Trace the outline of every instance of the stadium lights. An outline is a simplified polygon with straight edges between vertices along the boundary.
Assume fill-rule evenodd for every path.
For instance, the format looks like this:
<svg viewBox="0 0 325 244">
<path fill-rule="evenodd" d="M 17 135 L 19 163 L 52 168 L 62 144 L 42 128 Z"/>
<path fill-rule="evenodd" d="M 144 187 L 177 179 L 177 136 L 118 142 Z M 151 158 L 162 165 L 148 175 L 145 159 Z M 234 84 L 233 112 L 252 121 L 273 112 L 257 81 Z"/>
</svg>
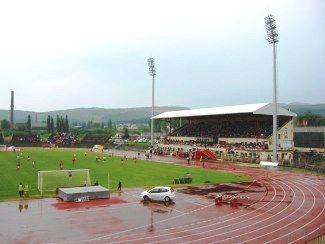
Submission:
<svg viewBox="0 0 325 244">
<path fill-rule="evenodd" d="M 153 118 L 154 116 L 154 81 L 156 73 L 154 60 L 153 58 L 149 58 L 148 60 L 149 72 L 150 76 L 152 76 L 152 103 L 151 120 L 151 144 L 152 148 L 154 144 L 154 136 L 153 132 L 154 122 Z"/>
<path fill-rule="evenodd" d="M 273 115 L 273 155 L 272 160 L 273 162 L 277 162 L 277 144 L 278 146 L 277 139 L 278 138 L 277 131 L 277 47 L 276 43 L 279 42 L 279 37 L 274 17 L 273 15 L 270 15 L 264 18 L 267 34 L 267 41 L 271 44 L 273 44 L 273 104 L 274 108 Z"/>
</svg>

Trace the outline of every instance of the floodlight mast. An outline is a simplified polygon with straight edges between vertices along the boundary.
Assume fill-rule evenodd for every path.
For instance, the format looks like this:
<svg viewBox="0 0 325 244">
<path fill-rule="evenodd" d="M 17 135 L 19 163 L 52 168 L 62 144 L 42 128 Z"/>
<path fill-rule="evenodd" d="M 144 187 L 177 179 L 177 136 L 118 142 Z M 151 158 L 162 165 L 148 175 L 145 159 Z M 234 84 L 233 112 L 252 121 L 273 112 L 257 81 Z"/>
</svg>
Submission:
<svg viewBox="0 0 325 244">
<path fill-rule="evenodd" d="M 153 148 L 154 144 L 154 129 L 153 131 L 154 125 L 154 118 L 153 120 L 154 114 L 154 83 L 156 73 L 154 60 L 153 58 L 149 58 L 148 60 L 149 72 L 150 76 L 152 76 L 152 103 L 151 120 L 151 145 Z"/>
<path fill-rule="evenodd" d="M 273 115 L 273 155 L 272 160 L 273 162 L 277 162 L 277 147 L 278 143 L 277 126 L 277 73 L 277 42 L 279 42 L 279 37 L 274 17 L 273 15 L 270 15 L 264 18 L 267 34 L 267 41 L 271 44 L 273 44 L 273 104 L 274 108 Z"/>
</svg>

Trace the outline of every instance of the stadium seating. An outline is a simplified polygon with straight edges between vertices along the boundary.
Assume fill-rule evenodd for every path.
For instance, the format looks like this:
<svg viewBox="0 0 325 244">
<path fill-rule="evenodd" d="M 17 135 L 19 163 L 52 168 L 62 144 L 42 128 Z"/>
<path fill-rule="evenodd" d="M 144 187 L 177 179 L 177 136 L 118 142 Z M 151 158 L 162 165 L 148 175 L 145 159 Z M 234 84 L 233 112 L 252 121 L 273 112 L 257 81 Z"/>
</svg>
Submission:
<svg viewBox="0 0 325 244">
<path fill-rule="evenodd" d="M 216 141 L 219 137 L 232 138 L 254 138 L 256 137 L 261 138 L 265 138 L 269 137 L 272 133 L 272 119 L 258 121 L 254 120 L 229 120 L 217 121 L 208 121 L 192 123 L 188 123 L 171 133 L 169 136 L 184 137 L 213 137 Z M 279 127 L 283 126 L 287 121 L 286 119 L 279 119 L 278 126 Z"/>
<path fill-rule="evenodd" d="M 106 135 L 94 134 L 86 134 L 82 140 L 78 143 L 78 147 L 91 147 L 95 145 L 103 145 L 109 140 L 110 136 Z"/>
<path fill-rule="evenodd" d="M 48 139 L 47 143 L 54 144 L 57 146 L 66 147 L 70 147 L 74 146 L 77 142 L 77 136 L 71 133 L 57 133 L 50 135 Z"/>
<path fill-rule="evenodd" d="M 40 146 L 41 144 L 41 140 L 39 135 L 34 134 L 22 135 L 18 134 L 14 134 L 12 137 L 10 144 L 14 146 Z"/>
</svg>

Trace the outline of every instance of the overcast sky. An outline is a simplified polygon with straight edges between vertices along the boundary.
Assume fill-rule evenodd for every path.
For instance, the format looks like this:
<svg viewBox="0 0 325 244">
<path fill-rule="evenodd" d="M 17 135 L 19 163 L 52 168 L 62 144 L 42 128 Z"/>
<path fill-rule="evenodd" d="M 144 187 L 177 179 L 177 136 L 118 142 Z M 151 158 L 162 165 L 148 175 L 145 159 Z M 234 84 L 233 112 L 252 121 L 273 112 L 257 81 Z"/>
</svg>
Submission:
<svg viewBox="0 0 325 244">
<path fill-rule="evenodd" d="M 151 106 L 151 79 L 148 73 L 147 58 L 151 56 L 156 60 L 156 106 L 184 106 L 192 108 L 208 107 L 272 101 L 272 46 L 267 43 L 264 22 L 264 17 L 271 13 L 276 17 L 280 39 L 278 47 L 279 69 L 279 101 L 287 102 L 325 103 L 325 1 L 307 0 L 278 1 L 264 0 L 248 1 L 218 0 L 183 0 L 80 1 L 40 1 L 8 1 L 0 3 L 0 109 L 10 109 L 10 91 L 15 90 L 15 108 L 23 110 L 43 111 L 81 107 L 94 107 L 113 108 Z"/>
</svg>

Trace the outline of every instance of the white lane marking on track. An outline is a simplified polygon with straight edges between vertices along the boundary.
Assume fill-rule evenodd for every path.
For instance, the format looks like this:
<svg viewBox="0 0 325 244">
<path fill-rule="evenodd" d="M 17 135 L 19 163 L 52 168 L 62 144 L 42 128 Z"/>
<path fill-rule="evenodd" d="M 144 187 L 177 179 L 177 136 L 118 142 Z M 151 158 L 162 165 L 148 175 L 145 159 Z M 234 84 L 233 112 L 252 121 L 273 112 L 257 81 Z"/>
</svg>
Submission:
<svg viewBox="0 0 325 244">
<path fill-rule="evenodd" d="M 244 233 L 230 238 L 224 239 L 221 241 L 226 241 L 232 239 L 237 238 L 244 235 L 250 234 L 254 232 L 259 231 L 275 224 L 284 220 L 299 210 L 303 205 L 305 201 L 305 195 L 303 191 L 298 187 L 296 188 L 298 188 L 300 192 L 302 192 L 304 197 L 303 200 L 298 209 L 297 209 L 293 212 L 285 217 L 281 219 L 271 223 L 272 224 L 265 225 L 261 228 L 254 229 L 253 231 L 247 232 Z M 278 228 L 271 232 L 267 232 L 266 234 L 255 236 L 255 237 L 248 240 L 242 241 L 240 242 L 243 243 L 244 243 L 267 235 L 271 233 L 273 233 L 282 228 Z M 268 218 L 263 220 L 264 221 L 275 216 L 278 216 L 292 204 L 293 200 L 288 206 L 276 214 Z"/>
<path fill-rule="evenodd" d="M 213 232 L 233 225 L 237 225 L 239 223 L 245 222 L 247 221 L 263 215 L 280 205 L 285 197 L 285 194 L 282 198 L 282 200 L 273 207 L 265 212 L 266 213 L 259 214 L 247 219 L 231 224 L 222 226 L 222 227 L 211 229 L 207 231 L 201 231 L 199 234 L 202 235 L 203 235 L 209 232 Z M 193 233 L 195 234 L 191 234 L 180 237 L 172 238 L 162 241 L 158 241 L 160 242 L 169 241 L 184 238 L 193 236 L 197 235 L 199 233 Z M 212 237 L 210 236 L 211 237 L 206 237 L 194 240 L 182 242 L 180 243 L 189 243 L 197 241 L 201 241 Z M 205 226 L 200 227 L 200 228 L 204 228 L 211 227 L 219 224 L 224 222 L 218 222 L 220 223 L 216 223 Z M 226 232 L 213 236 L 213 237 L 218 236 L 223 234 L 232 232 L 238 229 L 234 229 L 234 230 Z M 285 192 L 282 186 L 276 183 L 282 190 L 282 192 L 286 193 Z M 275 194 L 272 200 L 278 195 Z M 244 215 L 240 216 L 238 217 L 243 217 Z M 256 224 L 256 222 L 253 223 Z M 226 222 L 228 221 L 223 221 Z M 240 229 L 242 228 L 237 228 Z"/>
<path fill-rule="evenodd" d="M 212 225 L 228 222 L 228 221 L 236 219 L 241 218 L 244 216 L 254 213 L 270 204 L 274 199 L 276 196 L 276 194 L 275 193 L 270 201 L 259 208 L 255 209 L 255 210 L 242 215 L 240 215 L 234 218 L 227 219 L 223 221 L 213 224 L 206 225 L 204 226 L 192 228 L 186 228 L 186 230 L 184 230 L 176 232 L 171 232 L 173 233 L 159 235 L 141 238 L 128 240 L 129 241 L 137 241 L 151 238 L 172 235 L 199 229 L 205 228 Z M 184 237 L 182 236 L 183 237 L 166 239 L 164 241 L 160 240 L 156 242 L 162 242 L 177 239 Z M 269 185 L 273 188 L 273 192 L 277 192 L 273 185 Z M 124 241 L 118 241 L 117 242 L 113 242 L 113 243 L 126 242 Z M 150 241 L 150 243 L 155 243 L 152 241 Z M 214 219 L 215 221 L 218 217 Z M 280 187 L 283 189 L 281 186 Z M 237 211 L 240 212 L 242 211 Z M 222 217 L 224 216 L 219 216 Z M 256 216 L 252 217 L 253 218 Z M 220 227 L 223 228 L 225 227 Z"/>
<path fill-rule="evenodd" d="M 310 224 L 316 220 L 317 220 L 317 219 L 325 210 L 325 206 L 324 204 L 322 211 L 315 217 L 313 219 L 302 226 L 300 226 L 297 230 L 296 228 L 293 232 L 289 233 L 291 234 L 304 227 Z M 320 227 L 315 230 L 309 233 L 308 234 L 307 236 L 303 236 L 298 239 L 293 240 L 295 241 L 295 242 L 300 240 L 305 237 L 306 237 L 320 228 Z M 325 200 L 325 197 L 323 193 L 316 188 L 312 186 L 310 186 L 321 194 L 322 197 L 323 195 L 323 200 Z M 286 236 L 290 234 L 288 234 L 280 237 L 284 237 Z M 325 224 L 325 223 L 323 224 L 321 225 L 324 226 Z M 275 238 L 277 239 L 273 239 L 276 240 L 280 238 Z M 315 199 L 314 197 L 314 201 L 315 203 Z M 313 184 L 315 183 L 310 183 Z"/>
<path fill-rule="evenodd" d="M 305 185 L 301 184 L 298 183 L 300 185 L 306 189 L 307 189 L 307 191 L 311 192 L 314 197 L 313 200 L 314 198 L 313 204 L 305 214 L 299 217 L 299 218 L 292 222 L 283 226 L 282 224 L 281 227 L 276 229 L 272 231 L 262 235 L 256 236 L 255 237 L 248 240 L 242 241 L 240 242 L 243 243 L 248 242 L 264 236 L 268 235 L 286 227 L 296 222 L 307 215 L 314 207 L 315 203 L 315 196 L 312 191 L 309 190 Z M 279 222 L 284 220 L 295 213 L 297 211 L 303 206 L 304 202 L 305 201 L 303 201 L 300 206 L 300 207 L 290 214 L 286 216 L 286 217 L 275 222 L 272 222 L 272 224 L 262 226 L 264 227 L 262 228 L 256 229 L 253 231 L 244 233 L 244 234 L 221 240 L 218 241 L 226 241 L 234 238 L 238 238 L 240 236 L 255 232 L 256 231 L 263 229 L 264 229 L 269 226 L 271 226 Z M 309 223 L 315 220 L 314 218 L 313 220 L 295 230 L 291 232 L 266 242 L 264 243 L 269 243 L 279 239 L 287 236 L 295 232 L 305 226 Z M 297 183 L 297 182 L 291 182 L 293 185 Z M 302 189 L 300 188 L 298 188 L 301 192 L 305 192 L 300 190 Z M 317 219 L 321 213 L 316 216 Z M 324 205 L 322 213 L 323 212 L 325 207 Z M 305 198 L 305 194 L 303 194 L 304 196 Z"/>
<path fill-rule="evenodd" d="M 239 210 L 225 215 L 224 215 L 213 218 L 207 220 L 199 221 L 189 224 L 179 226 L 165 229 L 160 230 L 155 232 L 155 233 L 162 232 L 170 231 L 181 228 L 186 228 L 188 231 L 190 226 L 194 226 L 200 224 L 206 223 L 214 221 L 218 219 L 226 218 L 226 217 L 234 215 L 243 211 L 244 210 Z M 245 214 L 246 215 L 259 210 L 268 205 L 270 203 L 267 203 L 257 209 L 249 213 Z M 146 233 L 140 233 L 142 234 L 136 233 L 134 234 L 127 235 L 129 236 L 127 237 L 133 236 L 146 235 Z M 258 202 L 262 201 L 265 197 L 265 195 L 263 195 L 255 204 Z M 181 233 L 183 231 L 179 231 L 175 232 L 171 232 L 169 235 L 177 233 Z M 118 236 L 114 237 L 111 237 L 111 239 L 120 238 L 124 237 L 122 236 Z M 148 239 L 148 237 L 143 237 L 146 239 Z M 240 217 L 244 216 L 242 215 L 238 216 Z M 163 236 L 165 235 L 167 234 L 163 234 Z M 265 187 L 264 185 L 263 187 Z"/>
</svg>

